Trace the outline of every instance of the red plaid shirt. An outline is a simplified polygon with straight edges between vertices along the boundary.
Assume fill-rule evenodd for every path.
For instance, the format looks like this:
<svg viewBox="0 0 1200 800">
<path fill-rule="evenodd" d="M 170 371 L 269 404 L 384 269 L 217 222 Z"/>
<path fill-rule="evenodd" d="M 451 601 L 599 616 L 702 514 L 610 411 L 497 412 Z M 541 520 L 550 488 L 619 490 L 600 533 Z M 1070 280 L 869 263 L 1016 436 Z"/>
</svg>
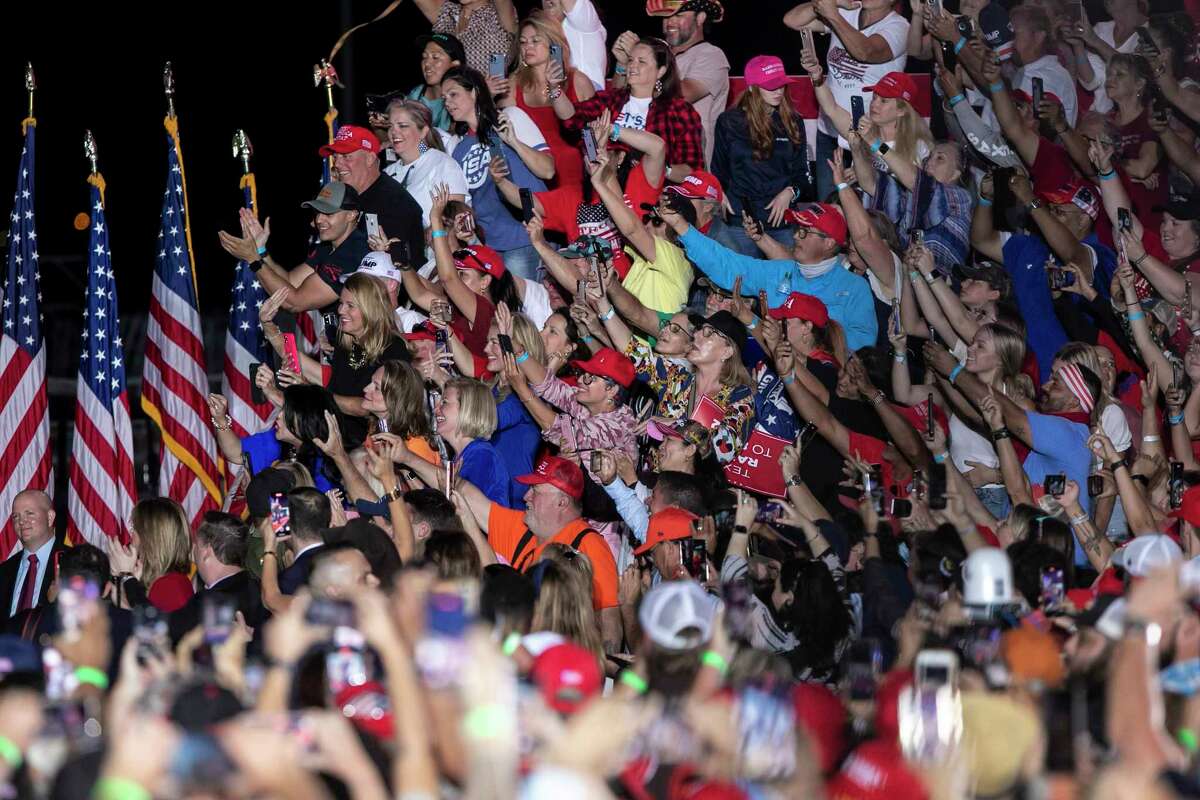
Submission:
<svg viewBox="0 0 1200 800">
<path fill-rule="evenodd" d="M 690 103 L 678 96 L 668 101 L 656 99 L 651 102 L 644 129 L 663 138 L 667 145 L 667 164 L 686 164 L 695 169 L 704 169 L 704 155 L 702 143 L 702 125 L 700 117 Z M 630 96 L 629 87 L 619 89 L 612 89 L 599 91 L 590 99 L 575 103 L 575 115 L 562 123 L 567 130 L 581 131 L 586 124 L 599 117 L 607 107 L 614 119 L 620 114 Z M 627 145 L 619 144 L 609 146 L 617 149 L 630 150 Z"/>
</svg>

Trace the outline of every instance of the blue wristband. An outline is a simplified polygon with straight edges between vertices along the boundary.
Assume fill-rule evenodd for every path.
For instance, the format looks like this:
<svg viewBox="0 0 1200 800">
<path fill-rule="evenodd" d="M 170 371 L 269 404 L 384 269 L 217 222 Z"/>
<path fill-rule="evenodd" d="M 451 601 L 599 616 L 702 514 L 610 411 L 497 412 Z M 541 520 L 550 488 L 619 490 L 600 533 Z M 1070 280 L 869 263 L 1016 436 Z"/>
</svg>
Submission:
<svg viewBox="0 0 1200 800">
<path fill-rule="evenodd" d="M 1114 179 L 1116 177 L 1116 173 L 1115 169 L 1110 169 L 1109 171 L 1102 173 L 1097 173 L 1097 178 L 1102 181 L 1106 181 Z"/>
<path fill-rule="evenodd" d="M 984 207 L 989 207 L 993 205 L 993 201 L 982 196 L 978 198 L 978 205 Z"/>
<path fill-rule="evenodd" d="M 609 141 L 613 143 L 618 142 L 622 128 L 620 124 L 612 123 L 611 130 L 609 137 Z"/>
<path fill-rule="evenodd" d="M 627 75 L 627 68 L 620 64 L 616 64 L 614 68 L 614 75 Z"/>
<path fill-rule="evenodd" d="M 584 335 L 579 337 L 579 342 L 585 344 L 589 343 L 594 341 L 594 337 L 590 335 Z"/>
<path fill-rule="evenodd" d="M 1168 416 L 1167 420 L 1169 424 L 1174 425 L 1178 425 L 1183 423 L 1185 414 L 1181 413 L 1176 416 Z"/>
<path fill-rule="evenodd" d="M 954 384 L 957 378 L 964 368 L 962 364 L 957 364 L 951 371 L 949 374 L 948 379 L 951 384 Z"/>
<path fill-rule="evenodd" d="M 934 454 L 932 457 L 935 463 L 941 464 L 945 463 L 948 457 L 948 453 L 944 452 L 939 454 Z"/>
<path fill-rule="evenodd" d="M 747 331 L 752 331 L 758 326 L 759 322 L 758 318 L 754 317 L 750 322 L 745 324 Z"/>
<path fill-rule="evenodd" d="M 1131 323 L 1140 320 L 1144 319 L 1146 315 L 1145 315 L 1144 311 L 1139 310 L 1135 312 L 1128 315 L 1127 320 Z"/>
<path fill-rule="evenodd" d="M 953 109 L 958 103 L 963 101 L 966 99 L 964 94 L 960 92 L 949 99 L 948 103 L 950 108 Z"/>
<path fill-rule="evenodd" d="M 878 153 L 882 145 L 882 140 L 878 137 L 870 146 L 870 151 L 873 153 Z"/>
<path fill-rule="evenodd" d="M 516 364 L 522 364 L 530 358 L 530 353 L 527 351 L 518 356 L 514 360 Z"/>
<path fill-rule="evenodd" d="M 960 36 L 959 40 L 955 44 L 953 50 L 955 55 L 959 54 L 963 48 L 967 45 L 968 41 L 965 37 Z"/>
<path fill-rule="evenodd" d="M 1002 91 L 1006 88 L 1005 82 L 1001 80 L 989 85 L 988 89 L 990 93 L 994 93 Z"/>
<path fill-rule="evenodd" d="M 789 385 L 795 382 L 796 378 L 795 373 L 790 373 L 790 374 L 781 378 L 782 383 L 785 385 Z"/>
<path fill-rule="evenodd" d="M 445 238 L 449 234 L 444 230 L 433 230 L 431 233 L 431 239 Z"/>
<path fill-rule="evenodd" d="M 256 249 L 257 255 L 261 257 L 267 254 L 267 249 L 264 245 Z"/>
</svg>

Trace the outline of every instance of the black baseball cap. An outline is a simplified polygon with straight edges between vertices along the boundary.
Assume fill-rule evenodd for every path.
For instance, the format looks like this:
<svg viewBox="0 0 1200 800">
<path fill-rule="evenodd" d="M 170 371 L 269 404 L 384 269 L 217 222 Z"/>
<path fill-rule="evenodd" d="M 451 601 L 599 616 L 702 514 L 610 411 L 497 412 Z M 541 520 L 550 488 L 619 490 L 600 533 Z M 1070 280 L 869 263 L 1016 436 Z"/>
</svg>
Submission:
<svg viewBox="0 0 1200 800">
<path fill-rule="evenodd" d="M 1200 194 L 1192 194 L 1192 195 L 1171 201 L 1163 205 L 1156 206 L 1152 209 L 1156 213 L 1168 213 L 1175 219 L 1181 221 L 1194 221 L 1200 219 Z"/>
<path fill-rule="evenodd" d="M 991 261 L 982 260 L 974 264 L 962 264 L 954 266 L 954 270 L 959 280 L 968 279 L 983 281 L 1000 293 L 999 300 L 1007 300 L 1011 293 L 1011 279 L 1003 267 Z"/>
<path fill-rule="evenodd" d="M 731 312 L 724 310 L 720 310 L 705 318 L 702 325 L 711 327 L 732 341 L 739 351 L 743 350 L 747 341 L 747 333 L 746 328 Z"/>
<path fill-rule="evenodd" d="M 460 65 L 466 65 L 466 59 L 465 48 L 459 39 L 454 35 L 442 32 L 432 32 L 417 37 L 416 42 L 419 49 L 423 51 L 424 47 L 430 42 L 434 42 L 445 51 L 452 61 L 458 61 Z"/>
</svg>

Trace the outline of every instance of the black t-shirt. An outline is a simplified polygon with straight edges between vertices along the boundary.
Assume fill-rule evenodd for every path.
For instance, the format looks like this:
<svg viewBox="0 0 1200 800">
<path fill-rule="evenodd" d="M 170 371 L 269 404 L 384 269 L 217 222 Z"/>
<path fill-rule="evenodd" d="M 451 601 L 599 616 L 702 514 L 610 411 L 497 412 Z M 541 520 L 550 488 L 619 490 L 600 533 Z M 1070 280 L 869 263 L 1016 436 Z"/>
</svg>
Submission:
<svg viewBox="0 0 1200 800">
<path fill-rule="evenodd" d="M 360 231 L 367 232 L 367 217 L 372 214 L 376 216 L 379 226 L 388 237 L 401 240 L 390 247 L 389 252 L 395 262 L 419 266 L 423 262 L 424 246 L 424 232 L 421 207 L 405 188 L 387 174 L 381 173 L 378 179 L 359 195 L 359 203 L 363 213 L 360 219 Z"/>
<path fill-rule="evenodd" d="M 410 357 L 404 340 L 395 336 L 378 360 L 371 361 L 356 369 L 350 365 L 350 352 L 341 346 L 335 347 L 332 358 L 330 378 L 326 387 L 332 394 L 353 397 L 361 397 L 364 389 L 370 382 L 373 374 L 382 362 L 392 360 L 410 361 Z M 365 438 L 368 428 L 368 417 L 343 416 L 342 434 L 346 449 L 350 450 L 361 445 Z"/>
<path fill-rule="evenodd" d="M 318 242 L 306 259 L 306 263 L 312 268 L 320 279 L 334 291 L 335 295 L 340 295 L 344 279 L 357 270 L 368 251 L 367 237 L 362 231 L 356 230 L 351 232 L 341 244 L 334 248 L 330 242 Z M 336 312 L 339 300 L 335 300 L 319 309 L 323 314 Z"/>
</svg>

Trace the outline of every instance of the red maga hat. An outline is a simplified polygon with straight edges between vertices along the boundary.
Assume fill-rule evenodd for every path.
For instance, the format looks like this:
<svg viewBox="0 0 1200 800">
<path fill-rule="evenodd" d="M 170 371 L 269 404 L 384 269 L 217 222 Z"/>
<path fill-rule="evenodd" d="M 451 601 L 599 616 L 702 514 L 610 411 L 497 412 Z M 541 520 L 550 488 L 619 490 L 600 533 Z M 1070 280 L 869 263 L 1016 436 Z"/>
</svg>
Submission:
<svg viewBox="0 0 1200 800">
<path fill-rule="evenodd" d="M 582 498 L 584 490 L 584 478 L 580 467 L 568 459 L 552 455 L 546 455 L 538 463 L 533 473 L 515 477 L 519 483 L 530 486 L 542 484 L 549 484 L 578 500 Z"/>
<path fill-rule="evenodd" d="M 378 154 L 381 149 L 380 141 L 371 130 L 363 127 L 351 125 L 345 125 L 340 127 L 332 143 L 322 146 L 319 150 L 320 155 L 326 157 L 336 154 L 347 154 L 362 150 Z"/>
</svg>

